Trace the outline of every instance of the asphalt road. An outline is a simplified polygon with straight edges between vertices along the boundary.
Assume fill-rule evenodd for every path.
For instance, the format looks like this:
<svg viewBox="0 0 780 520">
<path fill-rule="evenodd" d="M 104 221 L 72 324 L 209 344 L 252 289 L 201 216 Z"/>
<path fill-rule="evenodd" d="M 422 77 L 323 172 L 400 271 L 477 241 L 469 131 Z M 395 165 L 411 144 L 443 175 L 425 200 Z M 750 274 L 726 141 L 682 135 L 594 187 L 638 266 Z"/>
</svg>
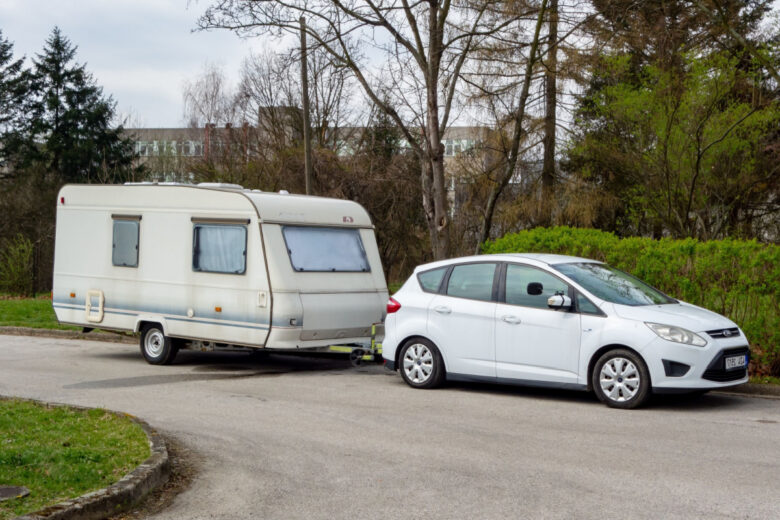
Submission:
<svg viewBox="0 0 780 520">
<path fill-rule="evenodd" d="M 274 356 L 257 361 L 244 354 L 181 353 L 174 366 L 147 366 L 135 346 L 59 339 L 0 336 L 0 394 L 112 409 L 138 415 L 196 452 L 202 462 L 192 485 L 156 518 L 304 518 L 308 519 L 419 518 L 653 518 L 780 518 L 780 400 L 708 394 L 698 398 L 664 398 L 637 412 L 607 409 L 588 394 L 484 385 L 452 385 L 436 391 L 415 391 L 377 365 L 354 369 L 343 359 Z"/>
</svg>

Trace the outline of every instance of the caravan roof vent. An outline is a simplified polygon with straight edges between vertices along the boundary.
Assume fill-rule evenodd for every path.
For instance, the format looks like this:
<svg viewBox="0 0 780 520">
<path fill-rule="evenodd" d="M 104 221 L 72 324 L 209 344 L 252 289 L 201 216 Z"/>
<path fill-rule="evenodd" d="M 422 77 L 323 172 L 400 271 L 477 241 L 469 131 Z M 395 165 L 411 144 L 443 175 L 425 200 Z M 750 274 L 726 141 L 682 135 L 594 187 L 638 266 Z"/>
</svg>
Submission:
<svg viewBox="0 0 780 520">
<path fill-rule="evenodd" d="M 281 190 L 277 193 L 284 195 L 288 195 L 290 193 L 286 190 Z"/>
<path fill-rule="evenodd" d="M 198 187 L 220 189 L 243 190 L 243 186 L 237 184 L 225 183 L 219 183 L 204 182 L 196 184 Z"/>
</svg>

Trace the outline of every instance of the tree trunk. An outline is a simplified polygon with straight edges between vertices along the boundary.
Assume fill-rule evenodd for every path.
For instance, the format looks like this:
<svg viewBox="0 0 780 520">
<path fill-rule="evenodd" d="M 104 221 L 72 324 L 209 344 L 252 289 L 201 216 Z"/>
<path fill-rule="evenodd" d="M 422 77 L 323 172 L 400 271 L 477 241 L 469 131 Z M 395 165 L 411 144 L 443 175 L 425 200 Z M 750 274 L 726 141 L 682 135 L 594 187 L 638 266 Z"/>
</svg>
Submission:
<svg viewBox="0 0 780 520">
<path fill-rule="evenodd" d="M 442 143 L 440 130 L 438 81 L 440 74 L 440 61 L 442 56 L 443 38 L 443 28 L 439 26 L 437 2 L 431 2 L 428 22 L 430 34 L 428 67 L 426 78 L 427 113 L 426 118 L 426 150 L 430 164 L 430 170 L 432 179 L 433 220 L 428 221 L 432 244 L 432 251 L 435 260 L 447 258 L 449 246 L 449 223 L 448 204 L 445 181 Z"/>
<path fill-rule="evenodd" d="M 555 174 L 556 169 L 555 158 L 556 134 L 557 82 L 557 37 L 558 15 L 558 0 L 550 0 L 549 14 L 548 49 L 545 77 L 545 116 L 544 120 L 545 134 L 543 144 L 544 148 L 542 173 L 541 177 L 542 189 L 540 204 L 540 224 L 545 227 L 552 223 L 552 210 L 555 206 L 554 202 Z"/>
</svg>

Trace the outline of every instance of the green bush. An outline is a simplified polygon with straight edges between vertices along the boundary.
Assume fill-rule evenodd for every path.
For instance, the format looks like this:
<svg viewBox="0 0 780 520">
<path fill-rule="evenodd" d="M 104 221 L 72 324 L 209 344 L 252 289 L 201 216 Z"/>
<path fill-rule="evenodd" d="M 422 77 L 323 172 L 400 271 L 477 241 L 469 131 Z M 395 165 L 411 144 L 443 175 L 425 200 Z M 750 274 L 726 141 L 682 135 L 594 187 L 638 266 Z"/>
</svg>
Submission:
<svg viewBox="0 0 780 520">
<path fill-rule="evenodd" d="M 577 229 L 566 227 L 540 228 L 509 235 L 483 245 L 483 253 L 533 252 L 562 254 L 585 257 L 607 262 L 644 280 L 669 295 L 727 316 L 739 325 L 747 336 L 752 348 L 751 372 L 755 375 L 780 375 L 780 246 L 749 241 L 730 239 L 704 242 L 693 239 L 655 239 L 635 237 L 621 239 L 610 233 L 592 229 Z"/>
<path fill-rule="evenodd" d="M 33 292 L 33 243 L 27 238 L 20 234 L 13 239 L 8 241 L 0 253 L 0 291 L 15 295 L 32 296 Z"/>
</svg>

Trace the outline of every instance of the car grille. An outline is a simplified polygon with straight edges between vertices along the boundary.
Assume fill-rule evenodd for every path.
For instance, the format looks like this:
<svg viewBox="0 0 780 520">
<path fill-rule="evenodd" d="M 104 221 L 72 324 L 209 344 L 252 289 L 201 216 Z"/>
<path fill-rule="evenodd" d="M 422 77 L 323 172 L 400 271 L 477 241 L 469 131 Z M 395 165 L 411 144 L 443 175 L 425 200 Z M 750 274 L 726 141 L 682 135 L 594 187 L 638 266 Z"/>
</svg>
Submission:
<svg viewBox="0 0 780 520">
<path fill-rule="evenodd" d="M 740 332 L 738 328 L 734 327 L 734 328 L 719 329 L 707 331 L 706 332 L 709 336 L 715 339 L 722 339 L 727 338 L 736 337 L 740 336 Z"/>
<path fill-rule="evenodd" d="M 739 355 L 747 355 L 749 360 L 749 348 L 745 346 L 736 348 L 728 349 L 721 351 L 710 364 L 702 376 L 705 379 L 717 382 L 726 382 L 738 380 L 747 376 L 747 366 L 742 368 L 727 370 L 725 368 L 725 358 L 730 356 Z"/>
</svg>

